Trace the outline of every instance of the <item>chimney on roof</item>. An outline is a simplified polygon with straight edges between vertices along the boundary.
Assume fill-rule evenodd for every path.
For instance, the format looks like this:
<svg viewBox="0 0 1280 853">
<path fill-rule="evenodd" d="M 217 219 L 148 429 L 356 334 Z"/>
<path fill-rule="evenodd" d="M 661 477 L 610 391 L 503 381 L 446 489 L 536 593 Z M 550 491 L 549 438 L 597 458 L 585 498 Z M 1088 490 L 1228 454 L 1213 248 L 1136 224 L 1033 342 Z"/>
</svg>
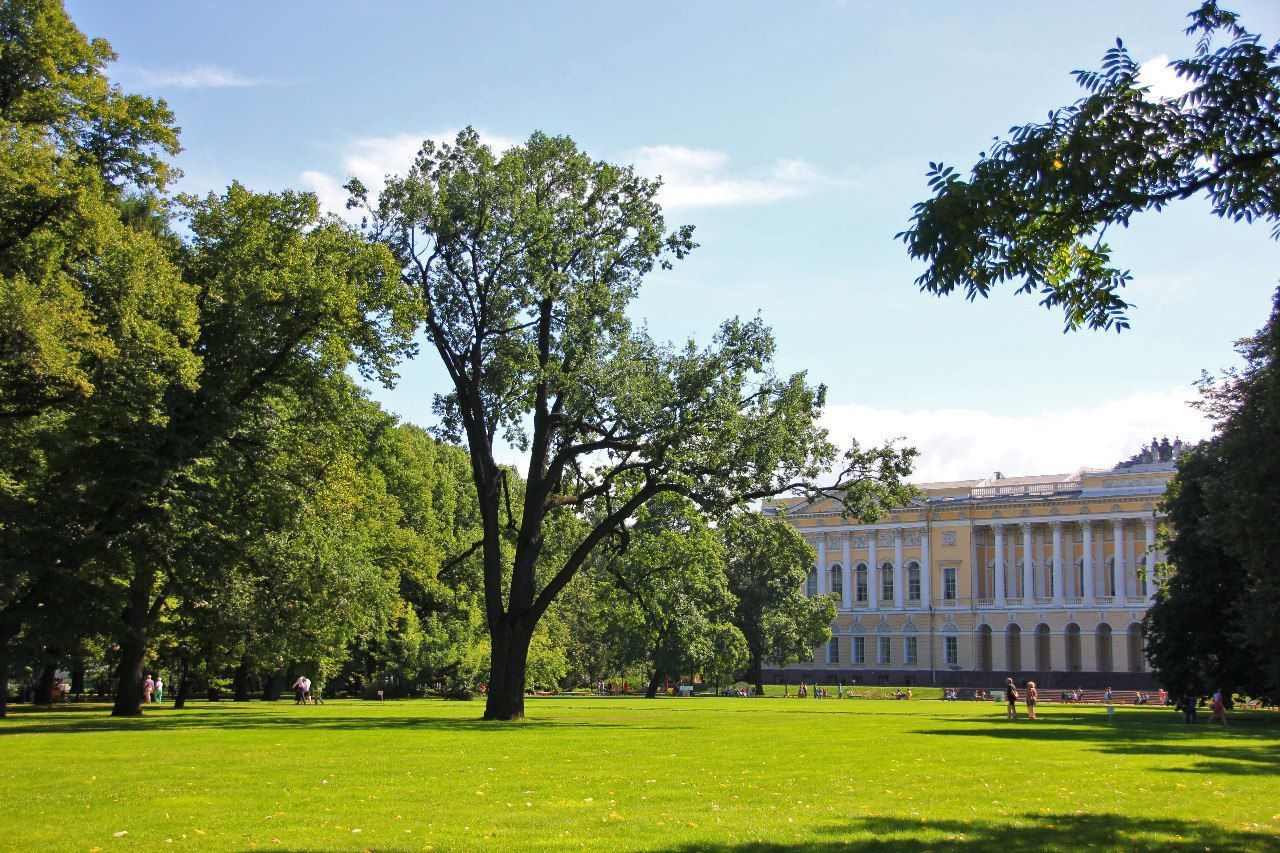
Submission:
<svg viewBox="0 0 1280 853">
<path fill-rule="evenodd" d="M 1004 475 L 999 471 L 994 472 L 994 480 L 1000 480 L 1004 478 Z"/>
</svg>

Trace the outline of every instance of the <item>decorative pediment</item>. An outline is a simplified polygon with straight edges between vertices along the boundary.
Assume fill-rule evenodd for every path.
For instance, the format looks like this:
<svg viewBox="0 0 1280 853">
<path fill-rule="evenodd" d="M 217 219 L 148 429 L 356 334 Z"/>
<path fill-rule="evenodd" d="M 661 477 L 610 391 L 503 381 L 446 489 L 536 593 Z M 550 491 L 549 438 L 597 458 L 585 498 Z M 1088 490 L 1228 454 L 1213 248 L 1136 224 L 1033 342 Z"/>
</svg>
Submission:
<svg viewBox="0 0 1280 853">
<path fill-rule="evenodd" d="M 910 619 L 909 619 L 903 623 L 900 629 L 901 633 L 907 633 L 912 634 L 919 633 L 919 627 Z"/>
<path fill-rule="evenodd" d="M 940 631 L 943 633 L 958 633 L 959 630 L 957 625 L 949 619 L 941 626 Z"/>
<path fill-rule="evenodd" d="M 877 625 L 875 629 L 876 633 L 892 633 L 893 631 L 892 627 L 888 621 L 883 618 Z"/>
</svg>

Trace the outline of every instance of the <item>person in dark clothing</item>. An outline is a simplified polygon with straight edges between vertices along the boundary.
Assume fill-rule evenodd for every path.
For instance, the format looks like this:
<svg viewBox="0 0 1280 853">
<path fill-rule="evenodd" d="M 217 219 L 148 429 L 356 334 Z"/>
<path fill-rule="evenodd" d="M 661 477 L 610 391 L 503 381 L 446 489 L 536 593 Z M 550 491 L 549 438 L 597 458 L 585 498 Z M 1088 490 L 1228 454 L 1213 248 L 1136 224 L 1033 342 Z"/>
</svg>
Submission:
<svg viewBox="0 0 1280 853">
<path fill-rule="evenodd" d="M 1013 720 L 1017 720 L 1017 712 L 1018 692 L 1011 677 L 1006 679 L 1004 691 L 1008 719 Z"/>
</svg>

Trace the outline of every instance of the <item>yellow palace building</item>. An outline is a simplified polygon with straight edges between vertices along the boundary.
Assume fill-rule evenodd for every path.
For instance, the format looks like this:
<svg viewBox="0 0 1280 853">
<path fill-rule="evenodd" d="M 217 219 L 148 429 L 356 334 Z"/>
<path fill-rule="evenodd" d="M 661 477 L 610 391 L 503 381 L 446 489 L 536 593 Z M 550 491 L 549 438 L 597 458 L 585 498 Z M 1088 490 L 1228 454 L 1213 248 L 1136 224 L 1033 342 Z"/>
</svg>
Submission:
<svg viewBox="0 0 1280 853">
<path fill-rule="evenodd" d="M 1142 652 L 1141 622 L 1154 592 L 1160 502 L 1182 447 L 1164 440 L 1112 469 L 1082 469 L 1074 474 L 1010 477 L 916 484 L 921 498 L 874 525 L 844 519 L 838 506 L 831 502 L 777 501 L 765 505 L 765 512 L 784 512 L 818 554 L 806 584 L 807 595 L 833 595 L 838 600 L 832 640 L 807 662 L 765 671 L 771 681 L 859 684 L 931 684 L 962 687 L 995 687 L 1008 675 L 1054 689 L 1085 687 L 1147 688 L 1154 684 Z"/>
</svg>

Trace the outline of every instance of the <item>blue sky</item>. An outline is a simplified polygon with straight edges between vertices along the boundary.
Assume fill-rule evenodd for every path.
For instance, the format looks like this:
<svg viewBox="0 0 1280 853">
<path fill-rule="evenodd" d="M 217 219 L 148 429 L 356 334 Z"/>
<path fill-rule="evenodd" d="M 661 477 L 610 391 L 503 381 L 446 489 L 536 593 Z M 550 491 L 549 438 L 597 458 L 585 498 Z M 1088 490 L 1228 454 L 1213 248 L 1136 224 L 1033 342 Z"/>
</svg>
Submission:
<svg viewBox="0 0 1280 853">
<path fill-rule="evenodd" d="M 1112 463 L 1158 431 L 1199 438 L 1208 428 L 1185 403 L 1200 372 L 1233 362 L 1232 343 L 1266 318 L 1279 249 L 1265 227 L 1220 222 L 1198 200 L 1139 221 L 1112 240 L 1118 258 L 1132 268 L 1132 331 L 1062 335 L 1060 319 L 1028 298 L 1003 293 L 982 304 L 924 296 L 912 284 L 919 271 L 893 239 L 926 189 L 923 176 L 930 159 L 967 167 L 993 135 L 1078 97 L 1069 70 L 1093 66 L 1118 35 L 1141 61 L 1188 53 L 1184 16 L 1194 3 L 749 3 L 355 3 L 73 2 L 68 9 L 87 34 L 108 38 L 121 56 L 112 74 L 125 86 L 167 98 L 183 129 L 183 190 L 215 190 L 235 178 L 257 189 L 308 188 L 333 203 L 335 186 L 353 173 L 374 177 L 403 168 L 420 139 L 473 125 L 498 145 L 520 140 L 536 129 L 570 135 L 594 155 L 665 174 L 670 223 L 694 223 L 700 248 L 673 272 L 653 277 L 633 311 L 662 339 L 707 338 L 725 315 L 762 313 L 778 332 L 780 369 L 805 371 L 828 386 L 832 433 L 871 441 L 900 435 L 921 448 L 923 478 L 1062 471 Z M 427 354 L 403 370 L 400 386 L 377 397 L 409 420 L 429 423 L 431 397 L 444 378 Z M 1280 34 L 1280 5 L 1253 1 L 1227 3 L 1272 41 Z"/>
</svg>

